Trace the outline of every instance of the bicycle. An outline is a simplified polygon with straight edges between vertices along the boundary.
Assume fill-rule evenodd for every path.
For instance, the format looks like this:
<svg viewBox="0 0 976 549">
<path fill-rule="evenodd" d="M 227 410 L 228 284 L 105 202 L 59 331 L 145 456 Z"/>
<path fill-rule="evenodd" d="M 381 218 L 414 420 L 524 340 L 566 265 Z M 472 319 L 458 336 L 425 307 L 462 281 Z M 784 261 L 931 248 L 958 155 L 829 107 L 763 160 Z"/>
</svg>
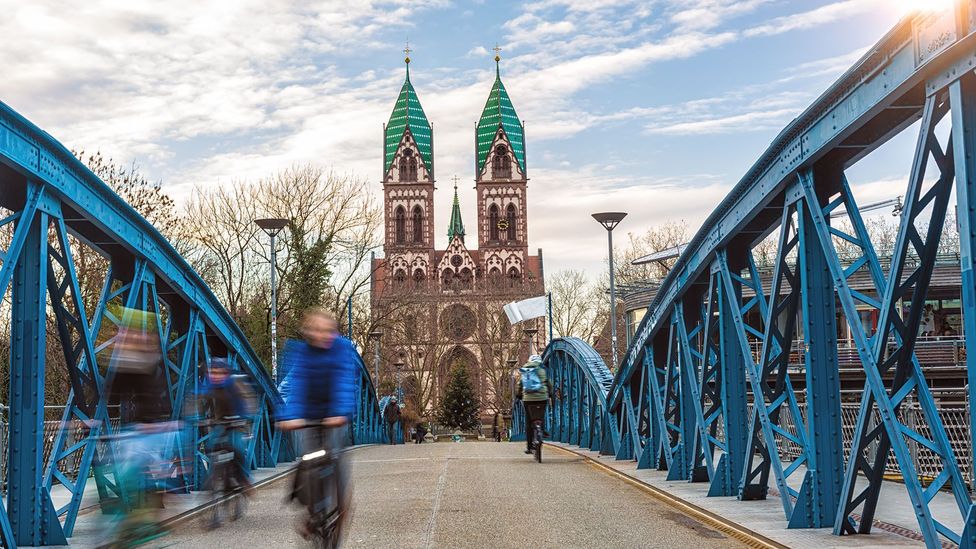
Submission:
<svg viewBox="0 0 976 549">
<path fill-rule="evenodd" d="M 210 523 L 212 529 L 220 527 L 224 521 L 225 516 L 229 515 L 233 521 L 240 519 L 244 514 L 246 507 L 246 502 L 242 492 L 242 486 L 237 482 L 235 470 L 238 465 L 236 461 L 236 452 L 233 438 L 235 430 L 246 426 L 246 421 L 237 418 L 213 422 L 214 443 L 210 455 L 211 472 L 210 477 L 210 485 L 215 503 Z"/>
<path fill-rule="evenodd" d="M 167 535 L 167 528 L 160 525 L 158 512 L 162 507 L 162 480 L 164 476 L 165 463 L 156 449 L 166 447 L 168 432 L 164 430 L 150 431 L 129 427 L 121 432 L 98 436 L 99 443 L 104 445 L 109 455 L 113 456 L 110 460 L 97 466 L 103 469 L 103 474 L 114 474 L 118 483 L 119 491 L 114 497 L 110 496 L 100 501 L 107 516 L 111 517 L 104 526 L 106 538 L 96 545 L 96 549 L 128 549 L 143 545 Z M 165 424 L 144 424 L 143 429 L 150 427 L 159 428 Z M 127 503 L 122 496 L 123 491 L 128 499 Z"/>
<path fill-rule="evenodd" d="M 536 461 L 540 464 L 542 461 L 542 454 L 543 438 L 544 434 L 543 429 L 543 421 L 538 419 L 533 421 L 533 449 Z"/>
<path fill-rule="evenodd" d="M 293 489 L 293 497 L 308 508 L 308 517 L 305 524 L 305 535 L 312 540 L 318 549 L 333 549 L 338 547 L 341 540 L 343 515 L 345 511 L 341 505 L 343 496 L 341 484 L 338 477 L 339 458 L 336 451 L 329 449 L 321 449 L 302 455 L 296 474 L 295 485 Z"/>
</svg>

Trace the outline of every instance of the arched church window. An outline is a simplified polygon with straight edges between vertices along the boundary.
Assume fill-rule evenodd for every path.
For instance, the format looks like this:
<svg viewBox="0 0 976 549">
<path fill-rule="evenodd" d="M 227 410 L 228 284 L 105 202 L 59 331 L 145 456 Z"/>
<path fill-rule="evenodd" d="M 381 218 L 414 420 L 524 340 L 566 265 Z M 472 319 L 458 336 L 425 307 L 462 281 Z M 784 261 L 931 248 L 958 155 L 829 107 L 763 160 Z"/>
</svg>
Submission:
<svg viewBox="0 0 976 549">
<path fill-rule="evenodd" d="M 473 281 L 472 272 L 469 268 L 465 268 L 460 271 L 459 278 L 459 285 L 461 289 L 470 290 L 473 286 Z"/>
<path fill-rule="evenodd" d="M 397 269 L 394 276 L 394 286 L 397 288 L 402 288 L 406 279 L 406 275 L 405 271 L 401 269 Z"/>
<path fill-rule="evenodd" d="M 406 226 L 405 211 L 402 206 L 398 206 L 395 211 L 394 217 L 395 231 L 395 244 L 404 244 L 406 239 L 405 235 L 406 231 Z"/>
<path fill-rule="evenodd" d="M 412 149 L 405 149 L 400 159 L 399 168 L 400 181 L 417 181 L 418 177 L 418 164 L 417 159 Z"/>
<path fill-rule="evenodd" d="M 413 279 L 414 287 L 418 289 L 423 287 L 424 283 L 425 277 L 424 273 L 422 269 L 415 269 L 413 273 Z"/>
<path fill-rule="evenodd" d="M 501 270 L 495 267 L 489 271 L 488 275 L 488 279 L 490 284 L 493 288 L 497 288 L 501 287 L 502 275 Z"/>
<path fill-rule="evenodd" d="M 489 206 L 489 241 L 499 241 L 499 225 L 500 217 L 498 205 L 493 204 Z"/>
<path fill-rule="evenodd" d="M 497 178 L 511 178 L 511 161 L 509 156 L 507 147 L 504 145 L 498 145 L 495 149 L 495 154 L 493 160 L 493 175 Z"/>
<path fill-rule="evenodd" d="M 417 319 L 415 315 L 409 314 L 405 316 L 404 328 L 404 332 L 406 337 L 408 341 L 416 339 L 417 335 Z"/>
<path fill-rule="evenodd" d="M 442 273 L 442 284 L 445 289 L 448 289 L 452 287 L 454 280 L 454 275 L 453 271 L 449 269 L 445 269 Z"/>
<path fill-rule="evenodd" d="M 421 207 L 418 205 L 413 208 L 412 231 L 412 239 L 414 243 L 421 243 L 423 240 L 423 212 Z"/>
<path fill-rule="evenodd" d="M 509 269 L 508 274 L 509 284 L 511 288 L 517 287 L 520 281 L 520 274 L 517 268 L 513 267 Z"/>
<path fill-rule="evenodd" d="M 507 208 L 506 218 L 507 224 L 507 240 L 514 241 L 517 239 L 516 228 L 516 209 L 515 205 L 510 203 Z"/>
</svg>

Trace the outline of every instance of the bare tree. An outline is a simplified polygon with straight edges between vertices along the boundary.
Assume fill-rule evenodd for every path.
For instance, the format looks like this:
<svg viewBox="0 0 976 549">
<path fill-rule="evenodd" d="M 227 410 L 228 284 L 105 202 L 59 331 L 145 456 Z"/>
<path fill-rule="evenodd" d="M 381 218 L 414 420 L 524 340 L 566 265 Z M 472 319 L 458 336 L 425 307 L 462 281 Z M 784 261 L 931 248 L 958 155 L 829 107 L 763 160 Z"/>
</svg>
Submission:
<svg viewBox="0 0 976 549">
<path fill-rule="evenodd" d="M 667 222 L 657 227 L 653 227 L 643 234 L 639 235 L 628 233 L 628 245 L 615 251 L 615 267 L 617 280 L 622 284 L 653 279 L 660 279 L 665 277 L 678 259 L 674 258 L 643 265 L 632 265 L 631 262 L 641 257 L 673 248 L 687 242 L 689 238 L 689 229 L 685 220 Z"/>
<path fill-rule="evenodd" d="M 603 291 L 602 285 L 589 280 L 582 270 L 562 270 L 548 277 L 547 283 L 552 296 L 554 334 L 558 337 L 578 337 L 591 343 L 599 332 L 608 312 L 607 298 Z"/>
<path fill-rule="evenodd" d="M 255 187 L 255 197 L 259 210 L 269 216 L 290 219 L 290 231 L 299 232 L 306 241 L 328 243 L 324 261 L 330 272 L 321 304 L 340 316 L 340 323 L 347 331 L 348 303 L 352 297 L 354 323 L 368 317 L 368 298 L 363 295 L 370 282 L 372 251 L 378 247 L 383 220 L 382 211 L 369 189 L 367 180 L 336 174 L 311 165 L 293 167 L 261 181 Z M 294 266 L 295 258 L 287 240 L 283 240 L 279 267 L 283 273 Z M 282 313 L 288 315 L 290 306 L 289 296 L 283 294 L 280 304 Z M 268 251 L 262 246 L 257 255 L 266 263 Z"/>
<path fill-rule="evenodd" d="M 254 223 L 258 211 L 252 187 L 244 183 L 238 183 L 233 185 L 207 188 L 197 186 L 186 205 L 186 221 L 187 229 L 192 238 L 192 250 L 188 258 L 235 319 L 241 318 L 243 311 L 242 307 L 260 274 L 256 258 L 258 245 L 257 228 Z"/>
</svg>

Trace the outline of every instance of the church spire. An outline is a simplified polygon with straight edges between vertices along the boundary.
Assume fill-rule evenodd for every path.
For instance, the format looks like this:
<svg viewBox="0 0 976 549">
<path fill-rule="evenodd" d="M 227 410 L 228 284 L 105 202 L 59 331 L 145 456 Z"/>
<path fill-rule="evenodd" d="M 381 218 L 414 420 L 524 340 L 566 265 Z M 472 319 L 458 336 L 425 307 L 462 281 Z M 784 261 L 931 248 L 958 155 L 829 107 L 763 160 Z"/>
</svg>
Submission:
<svg viewBox="0 0 976 549">
<path fill-rule="evenodd" d="M 409 55 L 413 50 L 408 46 L 403 50 L 406 55 L 404 59 L 405 65 L 405 79 L 390 117 L 385 129 L 384 146 L 385 155 L 384 164 L 384 171 L 389 171 L 399 146 L 408 130 L 417 146 L 418 152 L 428 172 L 433 173 L 432 138 L 432 132 L 431 127 L 411 82 L 409 68 L 411 60 Z"/>
<path fill-rule="evenodd" d="M 461 217 L 457 185 L 459 178 L 455 175 L 453 179 L 454 183 L 454 197 L 451 218 L 448 233 L 449 242 L 452 241 L 455 236 L 459 236 L 463 242 L 465 235 L 465 231 Z"/>
<path fill-rule="evenodd" d="M 477 126 L 477 142 L 476 146 L 477 168 L 480 174 L 488 157 L 493 142 L 500 128 L 503 130 L 510 144 L 516 160 L 525 173 L 524 130 L 500 76 L 500 55 L 501 47 L 495 46 L 496 77 Z"/>
</svg>

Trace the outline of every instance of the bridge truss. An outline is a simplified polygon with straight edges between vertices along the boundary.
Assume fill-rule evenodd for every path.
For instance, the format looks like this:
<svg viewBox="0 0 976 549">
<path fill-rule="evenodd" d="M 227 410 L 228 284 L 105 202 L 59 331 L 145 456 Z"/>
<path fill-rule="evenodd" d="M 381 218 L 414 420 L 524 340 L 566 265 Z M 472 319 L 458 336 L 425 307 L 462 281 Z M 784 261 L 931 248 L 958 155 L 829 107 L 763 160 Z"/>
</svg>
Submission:
<svg viewBox="0 0 976 549">
<path fill-rule="evenodd" d="M 554 439 L 637 461 L 639 468 L 667 469 L 669 479 L 702 483 L 709 496 L 734 496 L 744 501 L 777 497 L 790 528 L 832 527 L 836 535 L 870 533 L 879 502 L 886 460 L 893 454 L 927 546 L 937 547 L 946 542 L 976 547 L 976 517 L 962 463 L 951 444 L 914 350 L 943 226 L 955 192 L 967 348 L 976 349 L 976 73 L 976 2 L 964 1 L 949 11 L 907 17 L 777 137 L 760 159 L 704 223 L 661 286 L 612 382 L 595 352 L 579 340 L 555 340 L 544 356 L 556 389 L 556 404 L 549 419 Z M 918 130 L 897 238 L 891 257 L 880 258 L 870 238 L 845 171 L 900 133 Z M 866 379 L 852 443 L 844 447 L 837 351 L 837 322 L 848 322 Z M 764 287 L 754 260 L 753 249 L 766 239 L 777 239 L 772 283 Z M 792 342 L 799 337 L 804 345 L 805 391 L 795 391 L 787 374 Z M 910 457 L 911 445 L 934 455 L 937 472 L 923 483 Z M 931 502 L 939 494 L 951 496 L 954 512 L 937 517 Z M 976 388 L 976 352 L 967 355 L 970 397 Z M 850 281 L 856 276 L 869 279 L 874 291 L 856 290 Z M 866 328 L 860 319 L 862 311 L 876 311 L 877 325 Z M 910 423 L 902 412 L 910 401 L 922 410 Z M 838 213 L 847 214 L 849 229 L 830 221 Z M 920 304 L 905 311 L 901 303 Z M 976 411 L 970 410 L 970 432 Z"/>
<path fill-rule="evenodd" d="M 6 506 L 0 502 L 0 539 L 5 547 L 63 544 L 72 533 L 88 480 L 96 481 L 99 496 L 129 502 L 125 490 L 113 475 L 112 445 L 98 442 L 113 431 L 106 392 L 114 373 L 118 327 L 138 322 L 160 340 L 172 420 L 190 419 L 189 403 L 198 388 L 211 357 L 226 357 L 237 371 L 247 375 L 258 391 L 259 406 L 245 454 L 250 467 L 271 467 L 294 458 L 290 440 L 274 428 L 274 411 L 280 399 L 274 382 L 227 311 L 193 269 L 151 224 L 123 201 L 57 141 L 0 102 L 0 207 L 12 213 L 0 220 L 10 239 L 0 240 L 0 302 L 10 289 L 8 305 L 11 314 Z M 47 366 L 47 338 L 58 338 L 72 389 L 51 451 L 43 452 L 45 377 L 54 373 Z M 199 489 L 209 466 L 203 448 L 206 436 L 193 421 L 184 421 L 172 458 L 182 464 L 183 490 Z M 367 370 L 360 359 L 360 386 L 352 436 L 356 443 L 377 442 L 382 435 L 376 392 Z M 98 254 L 107 265 L 94 307 L 86 305 L 78 275 L 77 258 L 81 246 Z M 70 501 L 56 509 L 52 496 L 54 484 L 70 493 Z M 134 310 L 153 313 L 134 319 Z"/>
</svg>

